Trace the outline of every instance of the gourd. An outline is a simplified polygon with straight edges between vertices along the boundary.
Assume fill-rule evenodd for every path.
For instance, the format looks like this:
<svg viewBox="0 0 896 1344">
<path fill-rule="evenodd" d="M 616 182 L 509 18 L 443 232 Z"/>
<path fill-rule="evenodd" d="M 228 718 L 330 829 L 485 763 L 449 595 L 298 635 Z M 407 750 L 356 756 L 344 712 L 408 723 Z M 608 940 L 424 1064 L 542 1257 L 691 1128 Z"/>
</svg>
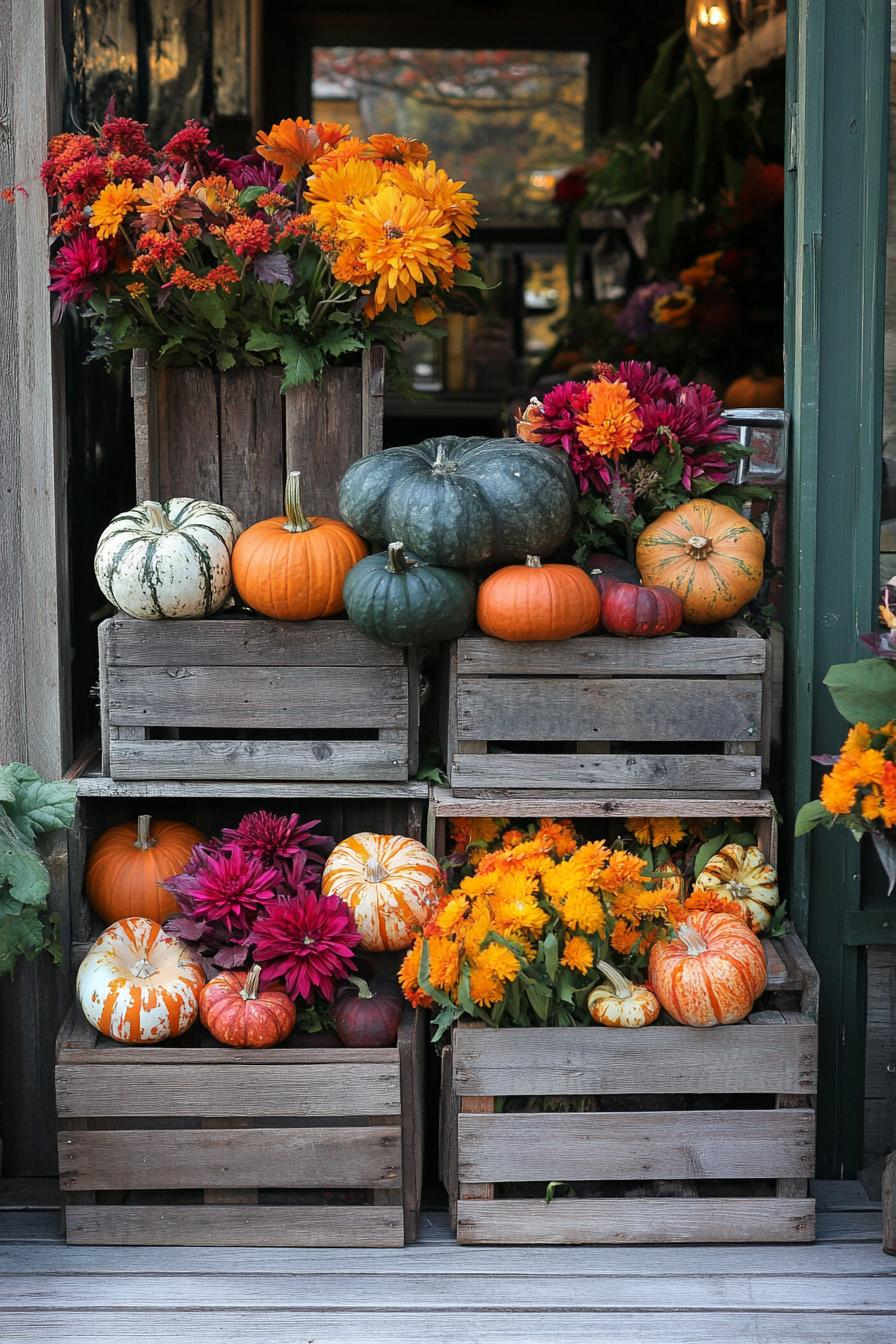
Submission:
<svg viewBox="0 0 896 1344">
<path fill-rule="evenodd" d="M 89 851 L 85 876 L 85 890 L 89 904 L 107 925 L 118 919 L 137 916 L 161 922 L 177 911 L 177 901 L 160 885 L 184 869 L 195 846 L 204 843 L 205 837 L 193 827 L 181 822 L 153 819 L 147 815 L 140 815 L 135 822 L 127 822 L 109 828 L 96 841 Z"/>
<path fill-rule="evenodd" d="M 475 610 L 476 590 L 473 580 L 462 572 L 429 564 L 404 549 L 402 542 L 391 542 L 386 551 L 367 556 L 354 565 L 345 578 L 343 594 L 347 615 L 354 625 L 370 638 L 386 644 L 405 646 L 453 639 L 463 634 L 472 622 Z"/>
<path fill-rule="evenodd" d="M 101 934 L 83 959 L 76 979 L 76 994 L 85 1017 L 100 1033 L 130 1045 L 154 1043 L 183 1034 L 193 1025 L 199 1011 L 199 994 L 206 978 L 199 958 L 153 920 L 137 917 L 116 921 Z"/>
<path fill-rule="evenodd" d="M 604 580 L 601 589 L 601 622 L 603 629 L 612 634 L 630 637 L 655 637 L 670 634 L 680 627 L 683 617 L 682 601 L 677 594 L 665 587 L 646 587 L 609 578 Z"/>
<path fill-rule="evenodd" d="M 588 1011 L 594 1021 L 600 1025 L 621 1028 L 639 1028 L 652 1024 L 659 1015 L 660 1005 L 656 996 L 647 985 L 636 985 L 608 962 L 601 960 L 596 964 L 606 979 L 590 991 L 587 1001 Z"/>
<path fill-rule="evenodd" d="M 601 600 L 595 587 L 584 571 L 573 565 L 555 564 L 543 565 L 538 557 L 529 555 L 524 565 L 507 566 L 490 575 L 481 586 L 477 601 L 477 621 L 483 632 L 496 638 L 512 641 L 563 640 L 587 633 L 597 626 L 601 613 Z"/>
<path fill-rule="evenodd" d="M 766 964 L 761 942 L 740 918 L 730 914 L 697 911 L 689 914 L 687 921 L 680 924 L 672 941 L 655 943 L 650 951 L 649 982 L 663 1009 L 679 1023 L 697 1027 L 736 1023 L 746 1017 L 766 984 Z"/>
<path fill-rule="evenodd" d="M 385 835 L 363 832 L 351 836 L 337 845 L 328 858 L 323 871 L 322 890 L 324 894 L 336 894 L 352 908 L 361 938 L 361 946 L 367 951 L 400 951 L 410 946 L 416 934 L 429 917 L 443 893 L 444 885 L 442 870 L 433 855 L 419 841 L 400 835 Z"/>
<path fill-rule="evenodd" d="M 604 588 L 614 581 L 630 583 L 641 585 L 640 575 L 635 565 L 617 556 L 607 553 L 595 552 L 588 555 L 583 566 L 597 589 L 599 594 L 603 599 Z"/>
<path fill-rule="evenodd" d="M 445 436 L 412 446 L 388 449 L 353 462 L 342 480 L 339 492 L 339 513 L 355 530 L 372 541 L 402 541 L 407 549 L 432 564 L 464 569 L 484 564 L 524 559 L 526 554 L 551 554 L 567 541 L 578 491 L 564 455 L 553 449 L 515 439 L 464 438 Z"/>
<path fill-rule="evenodd" d="M 175 498 L 163 503 L 149 500 L 115 517 L 100 536 L 95 556 L 95 575 L 105 597 L 124 613 L 140 619 L 209 617 L 225 603 L 232 591 L 231 554 L 243 527 L 233 512 L 221 504 L 188 498 Z"/>
<path fill-rule="evenodd" d="M 356 981 L 347 983 L 337 992 L 337 999 L 331 1014 L 337 1034 L 344 1046 L 354 1048 L 387 1048 L 395 1045 L 403 1012 L 403 1002 L 400 994 L 396 995 L 394 983 L 374 982 L 371 986 Z"/>
<path fill-rule="evenodd" d="M 247 971 L 225 971 L 217 975 L 202 988 L 199 998 L 200 1021 L 217 1041 L 235 1048 L 271 1048 L 288 1037 L 296 1022 L 296 1006 L 283 989 L 275 984 L 259 990 L 260 966 L 254 965 Z"/>
<path fill-rule="evenodd" d="M 775 408 L 784 406 L 784 379 L 780 376 L 766 376 L 760 370 L 753 373 L 741 376 L 731 382 L 725 391 L 723 399 L 726 408 L 749 408 L 766 407 Z"/>
<path fill-rule="evenodd" d="M 694 893 L 712 893 L 733 901 L 740 907 L 750 928 L 758 933 L 769 928 L 774 910 L 780 902 L 776 869 L 767 862 L 761 850 L 755 846 L 743 846 L 733 843 L 725 846 L 709 859 L 695 881 L 692 889 Z"/>
<path fill-rule="evenodd" d="M 673 889 L 673 899 L 683 903 L 686 892 L 686 882 L 683 872 L 671 858 L 656 865 L 654 872 L 656 881 L 655 885 L 671 885 Z"/>
<path fill-rule="evenodd" d="M 763 580 L 764 538 L 754 525 L 734 510 L 710 500 L 694 499 L 663 514 L 644 529 L 637 542 L 636 561 L 644 583 L 649 587 L 664 586 L 677 593 L 683 603 L 684 620 L 698 624 L 708 624 L 733 616 L 758 593 Z"/>
<path fill-rule="evenodd" d="M 351 567 L 367 553 L 368 548 L 362 539 L 340 520 L 324 517 L 306 517 L 301 507 L 300 490 L 301 473 L 289 472 L 285 488 L 285 514 L 255 524 L 244 532 L 234 548 L 233 575 L 237 593 L 250 608 L 276 620 L 303 621 L 334 615 L 343 609 L 343 583 Z"/>
</svg>

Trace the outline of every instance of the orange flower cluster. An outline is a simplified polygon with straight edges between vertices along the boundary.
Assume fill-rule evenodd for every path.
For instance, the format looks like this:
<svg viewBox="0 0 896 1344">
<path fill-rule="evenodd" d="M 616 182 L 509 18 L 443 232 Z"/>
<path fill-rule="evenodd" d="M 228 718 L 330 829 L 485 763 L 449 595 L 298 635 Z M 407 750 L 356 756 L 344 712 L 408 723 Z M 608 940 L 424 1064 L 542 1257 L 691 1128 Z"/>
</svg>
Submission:
<svg viewBox="0 0 896 1344">
<path fill-rule="evenodd" d="M 892 721 L 878 729 L 861 722 L 850 729 L 837 761 L 822 779 L 820 798 L 825 809 L 836 818 L 854 818 L 861 823 L 881 823 L 884 829 L 896 824 L 896 721 Z"/>
</svg>

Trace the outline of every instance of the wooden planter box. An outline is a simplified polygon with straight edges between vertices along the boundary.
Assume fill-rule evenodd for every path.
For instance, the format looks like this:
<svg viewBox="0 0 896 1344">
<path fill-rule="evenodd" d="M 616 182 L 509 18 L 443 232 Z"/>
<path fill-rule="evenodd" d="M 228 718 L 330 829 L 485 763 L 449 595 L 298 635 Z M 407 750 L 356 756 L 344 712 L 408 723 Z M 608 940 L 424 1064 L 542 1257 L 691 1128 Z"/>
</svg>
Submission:
<svg viewBox="0 0 896 1344">
<path fill-rule="evenodd" d="M 139 621 L 118 613 L 100 626 L 100 690 L 104 773 L 118 780 L 208 780 L 234 778 L 273 781 L 405 781 L 416 772 L 418 739 L 418 673 L 413 654 L 368 640 L 345 619 L 286 624 L 244 614 L 222 614 L 207 620 Z"/>
<path fill-rule="evenodd" d="M 359 365 L 325 369 L 319 382 L 281 393 L 282 370 L 270 367 L 219 372 L 206 368 L 152 368 L 146 351 L 135 351 L 132 364 L 132 393 L 134 402 L 137 500 L 184 496 L 219 501 L 231 508 L 245 526 L 282 513 L 285 475 L 296 468 L 303 473 L 303 505 L 308 513 L 335 516 L 338 482 L 353 460 L 382 448 L 384 349 L 377 347 L 365 353 Z"/>
<path fill-rule="evenodd" d="M 449 783 L 458 791 L 497 788 L 569 789 L 646 790 L 666 789 L 755 791 L 761 787 L 767 736 L 768 643 L 742 622 L 730 622 L 699 635 L 662 637 L 652 640 L 597 636 L 552 643 L 509 643 L 475 633 L 450 646 L 443 734 Z"/>
<path fill-rule="evenodd" d="M 365 1050 L 297 1048 L 286 1044 L 270 1050 L 236 1051 L 217 1044 L 198 1027 L 181 1039 L 154 1046 L 124 1046 L 98 1035 L 73 1008 L 58 1038 L 56 1076 L 59 1165 L 67 1241 L 72 1244 L 230 1246 L 401 1246 L 416 1238 L 422 1174 L 424 1016 L 407 1007 L 395 1049 Z"/>
<path fill-rule="evenodd" d="M 814 1237 L 814 1200 L 807 1197 L 807 1181 L 814 1171 L 818 976 L 795 934 L 766 943 L 770 987 L 746 1023 L 708 1030 L 660 1024 L 634 1031 L 595 1028 L 489 1029 L 479 1024 L 458 1025 L 443 1056 L 441 1168 L 462 1244 L 686 1243 L 811 1241 Z M 551 1098 L 551 1109 L 512 1110 L 504 1098 Z M 569 1182 L 576 1194 L 545 1200 L 549 1182 Z M 598 1109 L 555 1109 L 561 1097 L 584 1099 Z"/>
</svg>

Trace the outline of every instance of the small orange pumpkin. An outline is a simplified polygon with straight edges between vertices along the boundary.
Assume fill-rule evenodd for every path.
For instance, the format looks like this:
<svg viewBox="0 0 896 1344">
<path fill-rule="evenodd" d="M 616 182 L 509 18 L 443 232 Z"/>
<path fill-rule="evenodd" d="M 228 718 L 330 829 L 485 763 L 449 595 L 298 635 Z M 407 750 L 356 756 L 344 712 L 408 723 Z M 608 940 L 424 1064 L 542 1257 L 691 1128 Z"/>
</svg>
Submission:
<svg viewBox="0 0 896 1344">
<path fill-rule="evenodd" d="M 444 877 L 438 861 L 419 841 L 408 837 L 360 832 L 337 844 L 328 858 L 323 871 L 321 888 L 324 895 L 336 895 L 352 909 L 364 949 L 370 951 L 399 951 L 409 947 L 417 933 L 430 916 L 444 891 Z"/>
<path fill-rule="evenodd" d="M 762 584 L 765 541 L 760 531 L 748 520 L 731 508 L 706 499 L 695 499 L 664 513 L 644 529 L 637 543 L 636 561 L 645 586 L 666 586 L 681 598 L 685 620 L 697 624 L 708 624 L 726 619 L 736 614 L 757 594 Z"/>
<path fill-rule="evenodd" d="M 182 822 L 152 819 L 149 815 L 140 815 L 136 821 L 113 826 L 100 836 L 90 850 L 85 875 L 85 889 L 89 904 L 107 924 L 119 919 L 139 917 L 162 922 L 178 910 L 177 901 L 160 884 L 183 870 L 195 845 L 204 843 L 205 837 L 193 827 Z"/>
<path fill-rule="evenodd" d="M 303 621 L 334 615 L 344 609 L 343 584 L 348 571 L 368 553 L 367 545 L 348 525 L 339 520 L 325 517 L 306 517 L 301 507 L 299 471 L 288 474 L 285 490 L 285 515 L 259 522 L 242 533 L 232 553 L 232 573 L 237 592 L 249 607 L 276 620 Z"/>
<path fill-rule="evenodd" d="M 730 384 L 725 391 L 723 399 L 725 407 L 729 409 L 766 407 L 775 408 L 784 408 L 784 378 L 780 376 L 765 376 L 760 369 L 750 374 L 739 377 Z"/>
<path fill-rule="evenodd" d="M 765 987 L 767 975 L 765 957 L 761 943 L 740 918 L 725 913 L 697 911 L 677 927 L 677 936 L 669 942 L 656 942 L 651 949 L 649 964 L 649 982 L 662 1007 L 680 1024 L 698 1027 L 737 1023 L 746 1016 Z"/>
<path fill-rule="evenodd" d="M 543 564 L 538 557 L 528 556 L 524 565 L 510 565 L 496 571 L 480 587 L 477 602 L 477 621 L 484 634 L 508 641 L 552 641 L 568 639 L 594 630 L 600 618 L 601 602 L 596 588 L 584 571 L 576 566 L 561 564 Z"/>
<path fill-rule="evenodd" d="M 277 1045 L 288 1037 L 296 1022 L 296 1007 L 279 982 L 260 991 L 259 986 L 261 968 L 254 964 L 249 971 L 225 971 L 217 975 L 202 988 L 199 998 L 200 1020 L 213 1037 L 221 1043 L 236 1048 L 268 1048 Z"/>
</svg>

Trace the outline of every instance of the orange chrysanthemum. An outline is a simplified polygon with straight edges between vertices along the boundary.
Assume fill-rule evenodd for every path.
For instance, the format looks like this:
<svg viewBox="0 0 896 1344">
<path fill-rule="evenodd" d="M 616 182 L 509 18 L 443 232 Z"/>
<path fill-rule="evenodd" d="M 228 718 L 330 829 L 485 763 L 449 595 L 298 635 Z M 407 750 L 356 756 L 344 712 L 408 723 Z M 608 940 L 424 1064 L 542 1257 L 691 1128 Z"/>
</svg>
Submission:
<svg viewBox="0 0 896 1344">
<path fill-rule="evenodd" d="M 566 939 L 561 960 L 562 965 L 581 974 L 587 973 L 594 966 L 594 953 L 591 945 L 585 937 L 575 934 Z"/>
<path fill-rule="evenodd" d="M 423 939 L 419 934 L 403 959 L 398 975 L 399 982 L 405 996 L 414 1007 L 431 1007 L 433 1002 L 430 996 L 420 989 L 418 980 L 423 946 Z"/>
<path fill-rule="evenodd" d="M 362 152 L 374 158 L 405 163 L 425 161 L 430 153 L 428 145 L 417 139 L 386 133 L 370 135 L 367 142 L 362 148 Z"/>
<path fill-rule="evenodd" d="M 572 821 L 558 821 L 548 818 L 541 818 L 539 822 L 539 829 L 536 836 L 536 840 L 543 840 L 551 851 L 558 858 L 564 858 L 576 852 L 576 839 Z"/>
<path fill-rule="evenodd" d="M 319 228 L 336 231 L 337 235 L 346 221 L 352 206 L 364 200 L 375 192 L 381 180 L 381 171 L 373 161 L 353 158 L 317 169 L 309 181 L 305 196 L 310 205 L 311 217 Z"/>
<path fill-rule="evenodd" d="M 272 126 L 269 132 L 258 131 L 256 137 L 258 143 L 257 154 L 280 167 L 281 173 L 280 181 L 284 183 L 297 180 L 303 169 L 325 154 L 333 150 L 350 131 L 349 125 L 329 122 L 319 122 L 314 124 L 303 118 L 286 118 Z"/>
<path fill-rule="evenodd" d="M 629 817 L 626 821 L 627 828 L 641 845 L 654 847 L 662 845 L 673 846 L 685 839 L 686 832 L 678 818 L 664 817 Z"/>
<path fill-rule="evenodd" d="M 235 221 L 224 230 L 224 238 L 227 244 L 237 256 L 250 259 L 268 252 L 271 246 L 271 235 L 267 225 L 261 218 L 243 218 Z"/>
<path fill-rule="evenodd" d="M 478 202 L 472 194 L 462 190 L 464 183 L 452 180 L 444 170 L 437 167 L 433 160 L 425 163 L 412 161 L 400 164 L 389 171 L 388 176 L 405 194 L 416 197 L 422 201 L 430 208 L 439 212 L 455 234 L 465 237 L 475 228 L 478 211 Z"/>
<path fill-rule="evenodd" d="M 474 1003 L 481 1007 L 490 1007 L 499 1002 L 504 997 L 504 989 L 502 983 L 494 973 L 486 966 L 472 966 L 470 973 L 470 996 Z"/>
<path fill-rule="evenodd" d="M 441 222 L 438 213 L 430 210 L 420 201 L 404 195 L 392 184 L 383 184 L 375 195 L 348 209 L 343 229 L 348 238 L 356 237 L 362 243 L 358 257 L 367 269 L 374 290 L 365 308 L 365 316 L 372 317 L 388 308 L 393 310 L 414 298 L 418 287 L 423 282 L 438 283 L 437 268 L 450 264 L 450 246 L 446 239 L 450 225 Z"/>
<path fill-rule="evenodd" d="M 613 950 L 623 956 L 628 955 L 639 942 L 640 934 L 638 928 L 629 926 L 625 921 L 617 920 L 611 935 L 610 943 Z"/>
<path fill-rule="evenodd" d="M 827 811 L 833 815 L 846 815 L 851 811 L 855 803 L 856 795 L 856 785 L 843 779 L 837 772 L 836 765 L 822 780 L 820 795 L 820 800 Z"/>
<path fill-rule="evenodd" d="M 587 384 L 589 395 L 588 405 L 577 419 L 579 439 L 588 452 L 616 460 L 629 449 L 642 428 L 637 402 L 632 398 L 626 384 L 622 381 L 612 382 L 602 379 Z"/>
<path fill-rule="evenodd" d="M 95 230 L 99 239 L 106 239 L 115 237 L 128 214 L 132 212 L 138 194 L 132 180 L 125 179 L 120 182 L 110 182 L 98 195 L 91 207 L 90 227 Z"/>
<path fill-rule="evenodd" d="M 476 958 L 475 963 L 476 967 L 489 971 L 495 978 L 504 983 L 509 983 L 515 980 L 519 974 L 520 966 L 519 960 L 511 949 L 500 943 L 493 942 L 482 948 Z"/>
</svg>

